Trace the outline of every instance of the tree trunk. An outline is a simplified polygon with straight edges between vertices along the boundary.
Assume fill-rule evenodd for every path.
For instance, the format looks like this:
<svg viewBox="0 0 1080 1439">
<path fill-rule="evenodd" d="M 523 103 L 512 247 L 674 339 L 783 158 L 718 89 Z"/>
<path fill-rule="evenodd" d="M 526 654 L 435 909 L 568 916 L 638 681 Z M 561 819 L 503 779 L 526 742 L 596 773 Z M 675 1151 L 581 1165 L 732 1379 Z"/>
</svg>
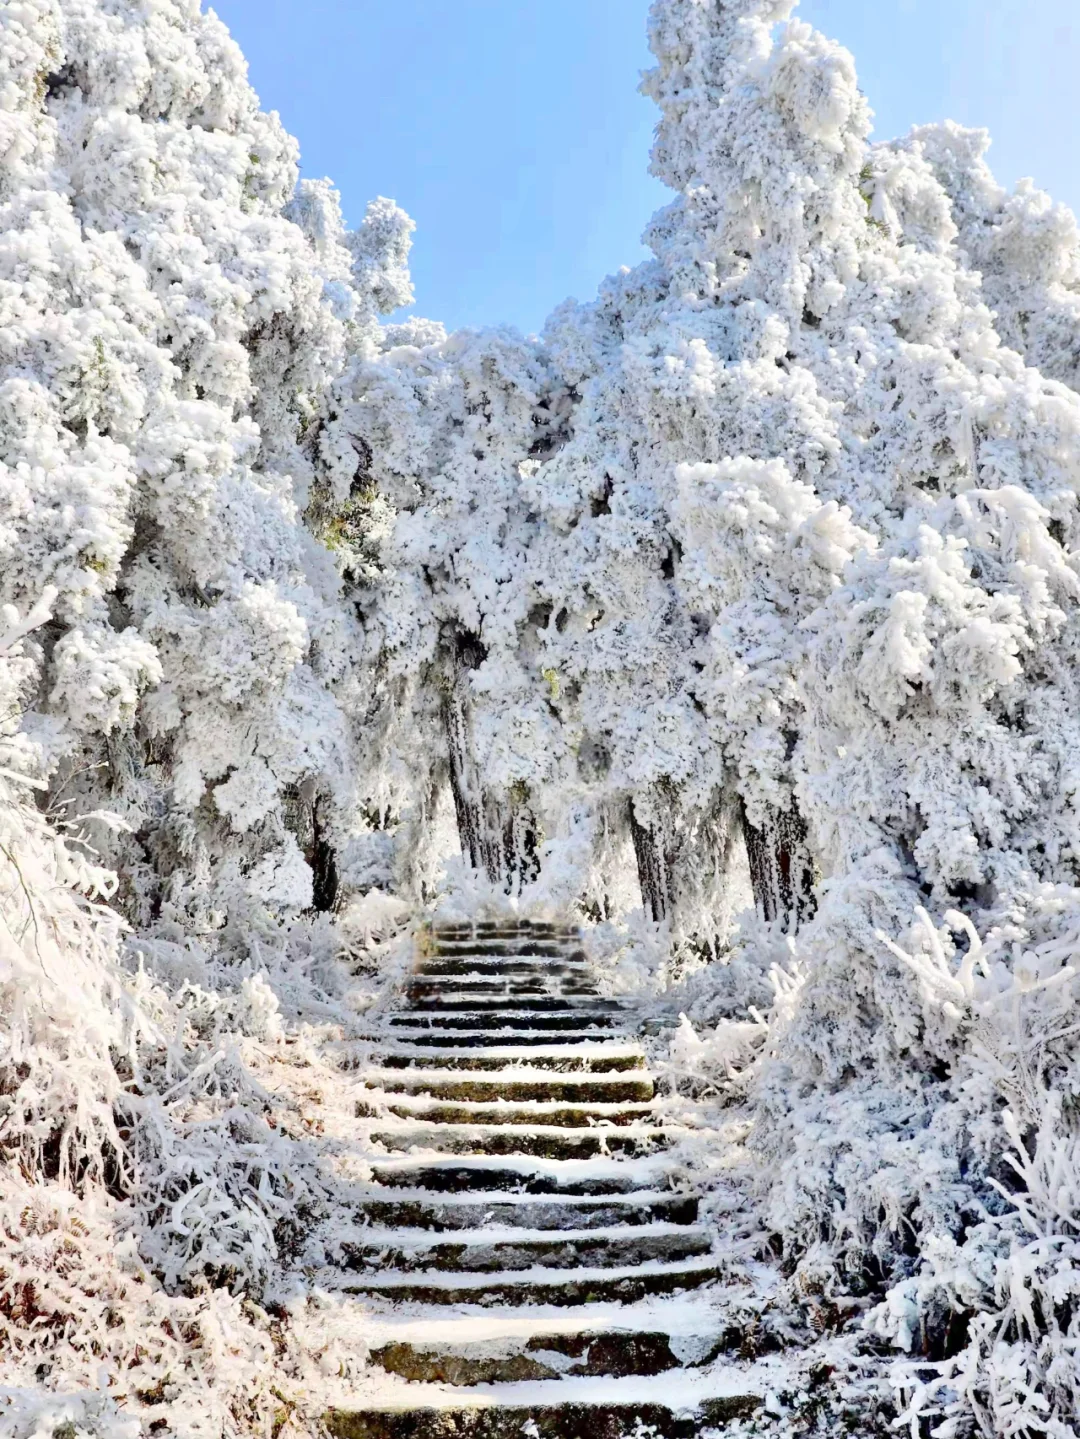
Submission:
<svg viewBox="0 0 1080 1439">
<path fill-rule="evenodd" d="M 660 819 L 660 808 L 655 799 L 650 807 L 654 812 L 650 822 L 644 824 L 639 817 L 633 797 L 628 805 L 630 826 L 644 908 L 653 921 L 659 923 L 670 917 L 672 909 L 672 860 L 666 827 Z"/>
<path fill-rule="evenodd" d="M 309 778 L 286 789 L 284 806 L 286 826 L 294 836 L 312 873 L 312 911 L 324 913 L 334 912 L 339 897 L 340 883 L 335 849 L 326 815 L 330 803 L 327 796 L 318 792 L 314 780 Z"/>
<path fill-rule="evenodd" d="M 330 839 L 323 812 L 326 804 L 325 797 L 319 796 L 312 807 L 312 844 L 310 862 L 313 873 L 313 907 L 317 912 L 330 913 L 336 908 L 339 892 L 339 877 L 334 846 Z"/>
<path fill-rule="evenodd" d="M 781 921 L 786 932 L 794 933 L 800 924 L 811 917 L 815 908 L 814 890 L 815 872 L 809 849 L 807 825 L 793 799 L 788 809 L 768 808 L 764 825 L 760 828 L 751 823 L 743 809 L 743 828 L 755 901 L 760 915 L 767 921 Z"/>
<path fill-rule="evenodd" d="M 537 828 L 524 796 L 503 797 L 485 788 L 478 777 L 472 743 L 468 672 L 481 664 L 487 655 L 479 638 L 467 632 L 456 633 L 450 684 L 443 705 L 443 717 L 447 740 L 450 776 L 462 854 L 473 868 L 483 870 L 493 884 L 501 884 L 508 893 L 514 893 L 536 878 L 539 868 Z"/>
<path fill-rule="evenodd" d="M 462 853 L 473 869 L 488 868 L 483 842 L 485 827 L 482 802 L 475 790 L 471 761 L 468 711 L 458 676 L 443 702 L 443 717 L 447 740 L 450 778 Z"/>
</svg>

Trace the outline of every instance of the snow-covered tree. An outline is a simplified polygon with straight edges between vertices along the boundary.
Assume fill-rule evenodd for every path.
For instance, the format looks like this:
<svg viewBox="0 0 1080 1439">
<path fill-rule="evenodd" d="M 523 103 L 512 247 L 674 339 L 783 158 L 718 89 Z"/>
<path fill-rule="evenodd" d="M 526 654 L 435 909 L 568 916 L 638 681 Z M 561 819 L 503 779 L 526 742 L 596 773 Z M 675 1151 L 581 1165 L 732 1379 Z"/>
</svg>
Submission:
<svg viewBox="0 0 1080 1439">
<path fill-rule="evenodd" d="M 358 634 L 331 551 L 316 538 L 324 495 L 347 492 L 356 461 L 318 443 L 329 394 L 349 352 L 377 328 L 376 313 L 407 298 L 408 224 L 390 202 L 377 202 L 359 232 L 347 237 L 329 182 L 297 182 L 296 147 L 274 116 L 260 111 L 238 50 L 219 21 L 188 0 L 142 8 L 82 1 L 5 8 L 6 132 L 0 253 L 3 598 L 24 607 L 53 586 L 53 621 L 43 634 L 41 687 L 24 723 L 56 802 L 81 811 L 108 807 L 125 819 L 127 836 L 95 839 L 121 871 L 123 908 L 140 925 L 175 922 L 211 930 L 244 902 L 293 912 L 313 903 L 313 859 L 321 905 L 334 899 L 327 833 L 346 830 L 352 762 L 346 717 Z"/>
</svg>

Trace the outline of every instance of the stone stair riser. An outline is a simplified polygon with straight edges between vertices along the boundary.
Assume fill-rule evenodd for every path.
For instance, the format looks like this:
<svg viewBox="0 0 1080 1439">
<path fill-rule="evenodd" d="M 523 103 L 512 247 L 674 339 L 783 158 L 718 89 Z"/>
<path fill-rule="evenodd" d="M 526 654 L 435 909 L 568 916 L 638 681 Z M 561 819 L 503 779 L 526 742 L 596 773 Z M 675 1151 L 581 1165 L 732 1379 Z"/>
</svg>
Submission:
<svg viewBox="0 0 1080 1439">
<path fill-rule="evenodd" d="M 453 941 L 439 940 L 433 946 L 431 957 L 459 957 L 467 955 L 548 958 L 556 960 L 585 958 L 582 951 L 570 951 L 565 944 L 556 940 L 506 939 L 491 938 L 472 941 Z"/>
<path fill-rule="evenodd" d="M 504 1133 L 489 1133 L 478 1136 L 456 1132 L 453 1126 L 446 1126 L 441 1133 L 424 1132 L 418 1129 L 376 1132 L 371 1135 L 373 1141 L 392 1151 L 401 1152 L 416 1148 L 428 1148 L 456 1154 L 470 1154 L 501 1157 L 517 1155 L 550 1159 L 579 1159 L 607 1155 L 645 1157 L 670 1147 L 673 1137 L 660 1131 L 643 1138 L 626 1134 L 616 1129 L 570 1135 L 511 1129 Z"/>
<path fill-rule="evenodd" d="M 515 1014 L 504 1012 L 493 1015 L 464 1012 L 447 1014 L 413 1011 L 391 1016 L 389 1023 L 392 1029 L 478 1031 L 487 1034 L 512 1034 L 515 1030 L 542 1031 L 599 1029 L 608 1030 L 619 1027 L 621 1018 L 611 1014 L 581 1010 L 570 1013 Z"/>
<path fill-rule="evenodd" d="M 520 1081 L 512 1080 L 428 1080 L 420 1076 L 395 1079 L 388 1075 L 376 1081 L 368 1080 L 364 1087 L 391 1093 L 407 1093 L 445 1100 L 461 1100 L 473 1102 L 492 1100 L 580 1103 L 598 1102 L 615 1103 L 624 1101 L 646 1103 L 654 1099 L 655 1085 L 651 1079 L 606 1081 L 601 1075 L 591 1079 L 569 1081 L 556 1079 Z"/>
<path fill-rule="evenodd" d="M 383 1188 L 416 1188 L 438 1193 L 468 1192 L 472 1193 L 493 1191 L 551 1197 L 606 1197 L 631 1193 L 640 1186 L 640 1178 L 631 1171 L 626 1175 L 607 1173 L 560 1178 L 544 1170 L 532 1172 L 496 1167 L 472 1167 L 434 1160 L 431 1164 L 408 1169 L 382 1168 L 376 1163 L 372 1170 L 372 1182 Z"/>
<path fill-rule="evenodd" d="M 443 1012 L 460 1012 L 488 1016 L 498 1019 L 502 1014 L 524 1015 L 567 1012 L 594 1015 L 623 1013 L 622 1007 L 615 1003 L 599 999 L 593 995 L 536 994 L 524 996 L 517 992 L 507 995 L 464 994 L 436 990 L 415 998 L 414 1002 L 421 1011 L 435 1005 Z"/>
<path fill-rule="evenodd" d="M 631 1375 L 655 1375 L 677 1367 L 679 1362 L 672 1351 L 670 1337 L 663 1333 L 637 1332 L 600 1332 L 592 1333 L 540 1335 L 527 1341 L 520 1352 L 504 1356 L 474 1356 L 421 1348 L 407 1343 L 391 1343 L 371 1352 L 371 1360 L 387 1371 L 414 1381 L 447 1383 L 457 1386 L 491 1383 L 507 1383 L 562 1377 L 625 1377 Z"/>
<path fill-rule="evenodd" d="M 341 1069 L 400 1069 L 407 1072 L 411 1069 L 459 1069 L 464 1072 L 491 1073 L 513 1072 L 516 1066 L 526 1062 L 521 1054 L 507 1060 L 505 1056 L 455 1052 L 438 1055 L 422 1050 L 409 1049 L 406 1041 L 389 1052 L 367 1052 L 364 1056 L 348 1055 L 342 1060 Z M 573 1073 L 577 1075 L 607 1075 L 611 1073 L 637 1073 L 647 1067 L 640 1055 L 589 1055 L 528 1053 L 528 1069 L 551 1069 L 551 1073 Z"/>
<path fill-rule="evenodd" d="M 322 1420 L 333 1439 L 520 1439 L 524 1432 L 536 1439 L 628 1439 L 647 1434 L 653 1439 L 693 1439 L 731 1420 L 752 1415 L 763 1403 L 761 1396 L 749 1395 L 712 1400 L 687 1415 L 662 1405 L 564 1405 L 518 1409 L 501 1407 L 486 1409 L 468 1408 L 457 1411 L 422 1409 L 403 1411 L 332 1411 Z"/>
<path fill-rule="evenodd" d="M 584 964 L 558 960 L 540 963 L 525 960 L 500 960 L 490 957 L 452 957 L 434 958 L 423 961 L 412 971 L 416 975 L 429 975 L 435 977 L 452 975 L 485 977 L 555 978 L 579 979 L 583 982 L 591 982 L 591 974 Z"/>
<path fill-rule="evenodd" d="M 398 1052 L 371 1055 L 362 1060 L 350 1061 L 342 1067 L 359 1068 L 363 1064 L 373 1064 L 380 1069 L 433 1069 L 440 1068 L 489 1073 L 504 1071 L 513 1072 L 514 1064 L 521 1063 L 521 1059 L 509 1060 L 503 1057 L 478 1054 L 448 1054 L 442 1057 L 425 1052 Z M 640 1054 L 618 1055 L 546 1055 L 541 1053 L 528 1055 L 528 1067 L 549 1069 L 554 1073 L 595 1074 L 630 1073 L 645 1070 L 645 1060 Z"/>
<path fill-rule="evenodd" d="M 504 1241 L 487 1245 L 467 1245 L 433 1241 L 429 1247 L 418 1251 L 349 1244 L 341 1245 L 345 1268 L 355 1271 L 373 1270 L 408 1273 L 450 1272 L 503 1274 L 532 1269 L 559 1270 L 618 1268 L 660 1260 L 675 1261 L 701 1257 L 710 1252 L 710 1240 L 691 1233 L 684 1236 L 658 1236 L 640 1239 L 597 1238 L 593 1240 L 512 1242 Z"/>
<path fill-rule="evenodd" d="M 720 1270 L 713 1268 L 699 1268 L 677 1273 L 644 1274 L 580 1280 L 568 1274 L 564 1281 L 506 1281 L 494 1276 L 483 1286 L 458 1287 L 434 1284 L 418 1277 L 416 1282 L 399 1283 L 392 1287 L 379 1283 L 378 1276 L 350 1278 L 342 1284 L 342 1293 L 390 1296 L 396 1302 L 440 1307 L 466 1305 L 493 1307 L 498 1305 L 571 1307 L 604 1302 L 634 1303 L 655 1295 L 687 1292 L 720 1279 Z"/>
<path fill-rule="evenodd" d="M 677 1197 L 642 1202 L 592 1201 L 583 1205 L 568 1204 L 554 1196 L 529 1203 L 505 1204 L 494 1197 L 486 1204 L 441 1204 L 433 1199 L 404 1201 L 372 1200 L 360 1206 L 356 1216 L 382 1228 L 403 1227 L 443 1232 L 476 1227 L 480 1222 L 507 1227 L 562 1230 L 644 1223 L 655 1221 L 692 1225 L 697 1221 L 699 1205 L 697 1199 Z"/>
<path fill-rule="evenodd" d="M 533 1110 L 495 1107 L 470 1109 L 448 1102 L 432 1101 L 430 1107 L 426 1106 L 423 1096 L 416 1096 L 416 1103 L 360 1101 L 355 1105 L 358 1118 L 378 1118 L 388 1114 L 405 1119 L 420 1119 L 424 1124 L 457 1125 L 495 1125 L 570 1128 L 592 1128 L 605 1125 L 622 1127 L 648 1120 L 651 1112 L 647 1106 L 637 1106 L 620 1111 L 606 1111 L 601 1114 L 587 1108 L 566 1107 L 538 1112 Z"/>
<path fill-rule="evenodd" d="M 561 1045 L 596 1044 L 610 1038 L 619 1037 L 596 1030 L 579 1030 L 555 1032 L 530 1030 L 467 1031 L 458 1033 L 446 1030 L 409 1032 L 399 1029 L 392 1037 L 395 1043 L 432 1048 L 515 1048 L 550 1047 L 555 1043 Z"/>
</svg>

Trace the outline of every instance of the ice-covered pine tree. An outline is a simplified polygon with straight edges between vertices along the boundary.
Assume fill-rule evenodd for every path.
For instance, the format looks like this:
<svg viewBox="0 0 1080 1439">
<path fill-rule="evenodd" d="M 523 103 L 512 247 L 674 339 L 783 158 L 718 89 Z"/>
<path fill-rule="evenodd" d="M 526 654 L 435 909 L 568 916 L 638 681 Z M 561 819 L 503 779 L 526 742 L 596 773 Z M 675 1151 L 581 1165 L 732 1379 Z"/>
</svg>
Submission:
<svg viewBox="0 0 1080 1439">
<path fill-rule="evenodd" d="M 387 201 L 376 204 L 359 233 L 348 237 L 328 182 L 297 182 L 296 143 L 256 103 L 240 53 L 219 21 L 193 0 L 168 0 L 153 7 L 39 0 L 3 8 L 4 93 L 0 242 L 0 598 L 24 610 L 53 588 L 52 620 L 35 641 L 41 673 L 20 731 L 30 764 L 48 778 L 51 805 L 69 815 L 108 808 L 129 827 L 123 835 L 89 824 L 95 845 L 123 876 L 119 903 L 138 926 L 174 923 L 209 932 L 247 908 L 287 911 L 333 900 L 332 832 L 347 828 L 352 748 L 344 712 L 358 703 L 352 668 L 358 631 L 342 592 L 321 515 L 326 495 L 346 496 L 358 462 L 320 443 L 329 392 L 351 349 L 369 342 L 378 312 L 407 298 L 408 221 Z"/>
</svg>

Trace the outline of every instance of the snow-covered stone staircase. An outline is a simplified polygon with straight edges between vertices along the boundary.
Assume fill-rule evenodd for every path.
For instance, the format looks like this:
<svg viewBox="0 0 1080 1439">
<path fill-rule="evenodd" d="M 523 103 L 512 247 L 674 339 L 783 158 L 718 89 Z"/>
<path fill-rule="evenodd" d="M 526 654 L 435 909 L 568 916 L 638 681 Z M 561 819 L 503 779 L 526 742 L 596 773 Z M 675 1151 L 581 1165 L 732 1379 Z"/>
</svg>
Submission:
<svg viewBox="0 0 1080 1439">
<path fill-rule="evenodd" d="M 337 1297 L 363 1307 L 365 1343 L 388 1382 L 338 1403 L 325 1417 L 335 1439 L 499 1439 L 505 1435 L 603 1438 L 640 1433 L 642 1424 L 663 1435 L 692 1435 L 754 1410 L 761 1401 L 738 1368 L 718 1376 L 699 1367 L 733 1345 L 708 1291 L 720 1278 L 711 1229 L 699 1222 L 699 1202 L 671 1154 L 681 1134 L 659 1111 L 655 1086 L 629 1012 L 599 996 L 574 930 L 526 921 L 438 927 L 365 1052 L 357 1110 L 375 1155 L 355 1223 L 338 1241 Z"/>
</svg>

